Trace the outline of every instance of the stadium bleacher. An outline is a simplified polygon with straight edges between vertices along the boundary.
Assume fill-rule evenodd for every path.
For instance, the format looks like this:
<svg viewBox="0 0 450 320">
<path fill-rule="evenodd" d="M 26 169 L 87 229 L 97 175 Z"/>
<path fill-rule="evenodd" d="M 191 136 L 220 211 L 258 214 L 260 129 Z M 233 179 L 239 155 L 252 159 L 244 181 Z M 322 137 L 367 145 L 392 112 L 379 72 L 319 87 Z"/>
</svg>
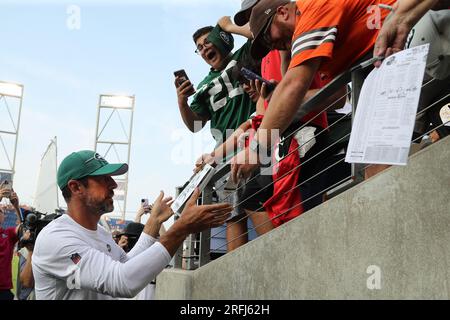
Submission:
<svg viewBox="0 0 450 320">
<path fill-rule="evenodd" d="M 13 211 L 15 210 L 5 210 L 5 220 L 2 226 L 4 229 L 17 226 L 17 217 L 15 212 Z"/>
<path fill-rule="evenodd" d="M 116 230 L 121 231 L 123 231 L 128 224 L 132 222 L 131 220 L 126 220 L 115 218 L 110 218 L 106 220 L 107 223 L 110 228 L 111 232 Z"/>
</svg>

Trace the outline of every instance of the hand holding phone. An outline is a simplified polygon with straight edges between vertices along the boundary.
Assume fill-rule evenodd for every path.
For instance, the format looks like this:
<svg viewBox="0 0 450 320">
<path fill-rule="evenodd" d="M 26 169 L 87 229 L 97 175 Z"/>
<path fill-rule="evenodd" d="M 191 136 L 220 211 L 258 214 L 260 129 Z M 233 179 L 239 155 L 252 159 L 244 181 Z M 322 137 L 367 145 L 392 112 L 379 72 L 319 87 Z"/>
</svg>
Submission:
<svg viewBox="0 0 450 320">
<path fill-rule="evenodd" d="M 182 69 L 180 70 L 174 72 L 175 79 L 176 77 L 175 85 L 177 89 L 181 86 L 187 81 L 189 81 L 189 86 L 192 86 L 188 77 L 184 69 Z M 195 93 L 195 89 L 192 87 L 189 91 L 185 92 L 179 92 L 184 94 L 182 95 L 190 96 Z M 181 90 L 183 91 L 186 89 L 184 88 Z"/>
<path fill-rule="evenodd" d="M 182 70 L 175 71 L 174 74 L 175 77 L 178 78 L 176 84 L 178 88 L 182 83 L 183 83 L 189 79 L 184 69 L 180 69 Z"/>
<path fill-rule="evenodd" d="M 276 85 L 273 83 L 263 78 L 252 71 L 244 67 L 242 67 L 241 70 L 241 74 L 247 79 L 251 81 L 257 80 L 266 85 L 266 87 L 267 93 L 268 93 L 272 92 L 275 88 Z"/>
<path fill-rule="evenodd" d="M 144 212 L 146 213 L 150 212 L 151 208 L 149 205 L 148 199 L 141 199 L 141 205 L 143 209 L 144 207 Z"/>
<path fill-rule="evenodd" d="M 11 195 L 12 190 L 12 186 L 10 182 L 7 180 L 6 180 L 1 183 L 0 188 L 1 197 L 5 197 L 9 198 Z"/>
</svg>

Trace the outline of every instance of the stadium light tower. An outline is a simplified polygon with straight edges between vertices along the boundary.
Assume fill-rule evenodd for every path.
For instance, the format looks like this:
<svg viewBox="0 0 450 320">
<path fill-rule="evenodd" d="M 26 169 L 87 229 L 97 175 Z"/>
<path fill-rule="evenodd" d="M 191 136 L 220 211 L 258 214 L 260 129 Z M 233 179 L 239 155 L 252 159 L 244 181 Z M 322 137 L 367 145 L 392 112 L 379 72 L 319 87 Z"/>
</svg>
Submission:
<svg viewBox="0 0 450 320">
<path fill-rule="evenodd" d="M 15 164 L 19 131 L 24 87 L 20 84 L 8 82 L 0 81 L 0 142 L 1 146 L 0 157 L 0 180 L 2 181 L 6 180 L 13 181 L 15 170 Z"/>
<path fill-rule="evenodd" d="M 115 156 L 114 160 L 110 160 L 110 162 L 121 162 L 129 164 L 130 160 L 131 143 L 132 135 L 135 100 L 135 96 L 111 95 L 102 94 L 99 98 L 97 117 L 95 147 L 95 151 L 102 155 L 106 160 L 111 151 L 115 151 L 111 157 Z M 114 178 L 119 187 L 115 190 L 114 200 L 121 215 L 124 220 L 126 211 L 129 171 L 125 174 Z"/>
</svg>

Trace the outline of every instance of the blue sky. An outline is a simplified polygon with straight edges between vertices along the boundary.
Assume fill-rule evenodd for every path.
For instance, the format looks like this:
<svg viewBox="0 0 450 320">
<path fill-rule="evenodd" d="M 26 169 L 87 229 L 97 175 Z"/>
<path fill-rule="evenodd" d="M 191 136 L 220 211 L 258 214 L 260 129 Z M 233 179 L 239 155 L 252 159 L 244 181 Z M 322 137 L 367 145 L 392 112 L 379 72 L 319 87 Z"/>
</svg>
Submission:
<svg viewBox="0 0 450 320">
<path fill-rule="evenodd" d="M 173 83 L 173 71 L 184 68 L 193 82 L 197 85 L 210 69 L 196 53 L 191 34 L 201 26 L 214 25 L 221 16 L 234 14 L 240 7 L 240 0 L 208 0 L 180 1 L 176 0 L 88 1 L 74 1 L 0 0 L 0 38 L 2 42 L 0 53 L 0 80 L 20 83 L 25 85 L 20 137 L 17 152 L 14 187 L 23 203 L 32 204 L 35 191 L 40 159 L 50 141 L 56 135 L 58 139 L 58 163 L 70 152 L 83 149 L 93 149 L 94 143 L 98 96 L 103 93 L 136 95 L 136 104 L 130 165 L 129 188 L 127 211 L 136 211 L 141 198 L 155 199 L 161 189 L 172 196 L 176 186 L 183 184 L 191 175 L 194 161 L 201 152 L 210 150 L 214 143 L 207 129 L 193 136 L 184 126 L 178 111 L 176 92 Z M 80 8 L 80 30 L 70 30 L 66 24 L 71 17 L 66 11 L 71 4 Z M 243 39 L 237 39 L 238 45 L 243 43 Z"/>
</svg>

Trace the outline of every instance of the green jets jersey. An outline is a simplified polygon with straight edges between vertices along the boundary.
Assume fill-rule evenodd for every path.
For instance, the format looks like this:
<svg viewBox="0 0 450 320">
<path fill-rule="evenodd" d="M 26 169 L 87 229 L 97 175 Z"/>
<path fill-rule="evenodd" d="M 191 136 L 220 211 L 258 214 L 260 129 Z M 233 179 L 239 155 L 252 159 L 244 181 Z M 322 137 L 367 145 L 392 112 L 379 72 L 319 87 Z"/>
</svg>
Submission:
<svg viewBox="0 0 450 320">
<path fill-rule="evenodd" d="M 211 70 L 210 72 L 198 86 L 197 91 L 190 106 L 193 112 L 208 117 L 211 121 L 211 132 L 218 145 L 226 140 L 227 133 L 227 129 L 235 130 L 255 112 L 256 105 L 244 91 L 242 85 L 239 74 L 241 66 L 246 66 L 250 60 L 250 41 L 249 41 L 233 54 L 230 61 L 223 71 L 219 71 Z"/>
</svg>

